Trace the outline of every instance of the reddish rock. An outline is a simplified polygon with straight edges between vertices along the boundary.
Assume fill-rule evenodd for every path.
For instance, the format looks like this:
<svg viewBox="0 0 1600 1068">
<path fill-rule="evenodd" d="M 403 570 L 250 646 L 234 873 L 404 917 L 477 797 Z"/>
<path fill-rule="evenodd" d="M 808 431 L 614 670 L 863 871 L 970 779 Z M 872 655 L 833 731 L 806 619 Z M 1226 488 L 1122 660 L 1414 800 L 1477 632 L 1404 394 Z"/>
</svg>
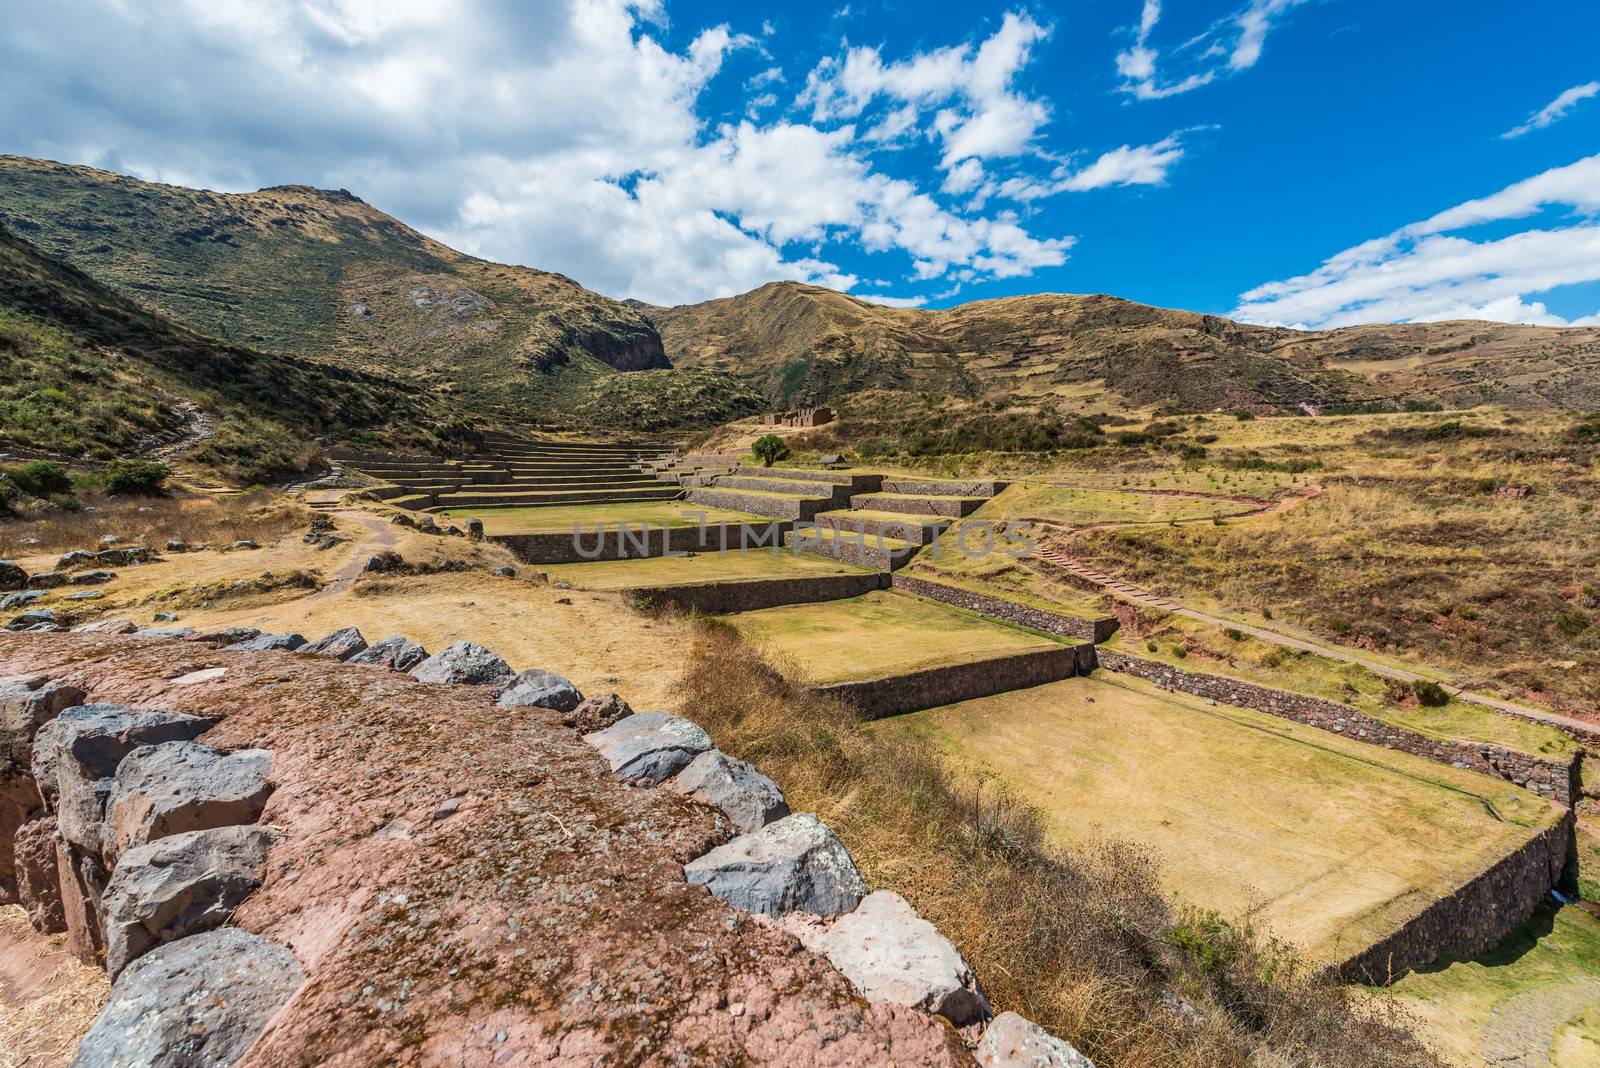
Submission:
<svg viewBox="0 0 1600 1068">
<path fill-rule="evenodd" d="M 41 933 L 54 933 L 67 930 L 58 875 L 54 816 L 45 816 L 26 823 L 16 832 L 13 841 L 19 900 L 34 928 Z"/>
<path fill-rule="evenodd" d="M 55 835 L 54 839 L 56 862 L 64 924 L 67 932 L 67 950 L 83 963 L 99 964 L 104 948 L 104 939 L 99 910 L 107 876 L 95 855 L 86 853 Z"/>
<path fill-rule="evenodd" d="M 632 708 L 616 692 L 607 695 L 588 698 L 563 715 L 563 724 L 585 734 L 604 730 L 622 719 L 634 714 Z"/>
</svg>

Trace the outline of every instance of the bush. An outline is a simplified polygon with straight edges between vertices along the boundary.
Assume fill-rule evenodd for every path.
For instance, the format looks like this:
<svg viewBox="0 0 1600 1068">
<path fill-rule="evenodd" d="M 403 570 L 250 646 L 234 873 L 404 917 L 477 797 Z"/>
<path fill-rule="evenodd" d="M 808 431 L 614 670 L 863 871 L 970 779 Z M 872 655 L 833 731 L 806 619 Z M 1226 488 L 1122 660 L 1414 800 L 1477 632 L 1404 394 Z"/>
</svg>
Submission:
<svg viewBox="0 0 1600 1068">
<path fill-rule="evenodd" d="M 164 464 L 146 461 L 118 461 L 109 463 L 102 474 L 102 483 L 105 494 L 112 496 L 159 496 L 164 493 L 166 480 L 171 472 Z"/>
<path fill-rule="evenodd" d="M 1590 627 L 1590 620 L 1586 614 L 1576 609 L 1569 609 L 1556 614 L 1554 621 L 1556 629 L 1563 635 L 1569 637 L 1577 637 Z"/>
<path fill-rule="evenodd" d="M 34 498 L 46 499 L 56 494 L 71 493 L 72 483 L 66 468 L 57 463 L 36 460 L 5 470 L 5 474 L 19 491 Z"/>
<path fill-rule="evenodd" d="M 1450 699 L 1449 695 L 1439 684 L 1425 680 L 1415 680 L 1412 684 L 1412 691 L 1421 705 L 1428 707 L 1441 707 L 1447 704 Z"/>
<path fill-rule="evenodd" d="M 776 462 L 788 456 L 788 447 L 781 437 L 773 434 L 767 434 L 757 439 L 752 446 L 752 451 L 756 457 L 762 461 L 763 466 L 770 467 Z"/>
<path fill-rule="evenodd" d="M 1236 628 L 1225 628 L 1223 633 L 1229 639 L 1236 642 L 1244 640 L 1245 636 L 1243 632 Z"/>
</svg>

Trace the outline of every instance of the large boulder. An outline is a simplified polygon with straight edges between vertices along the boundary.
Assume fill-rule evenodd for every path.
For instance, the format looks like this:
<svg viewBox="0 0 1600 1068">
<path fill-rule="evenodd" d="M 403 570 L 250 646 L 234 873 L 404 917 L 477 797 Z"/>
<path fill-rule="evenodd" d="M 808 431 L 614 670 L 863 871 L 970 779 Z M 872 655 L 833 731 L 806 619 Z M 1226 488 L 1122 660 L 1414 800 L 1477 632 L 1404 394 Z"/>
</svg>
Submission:
<svg viewBox="0 0 1600 1068">
<path fill-rule="evenodd" d="M 796 911 L 827 917 L 855 910 L 867 892 L 867 886 L 841 841 L 812 813 L 799 813 L 779 820 L 759 830 L 736 838 L 685 865 L 685 876 L 689 882 L 705 885 L 713 895 L 745 911 L 780 917 Z"/>
<path fill-rule="evenodd" d="M 634 714 L 633 710 L 619 694 L 613 693 L 588 698 L 563 715 L 562 721 L 564 725 L 585 734 L 601 731 Z"/>
<path fill-rule="evenodd" d="M 48 595 L 43 589 L 29 589 L 0 596 L 0 611 L 12 611 L 25 608 Z"/>
<path fill-rule="evenodd" d="M 262 632 L 257 628 L 246 626 L 232 626 L 193 634 L 185 640 L 215 648 L 230 646 L 259 637 Z"/>
<path fill-rule="evenodd" d="M 261 884 L 274 832 L 262 827 L 227 826 L 178 834 L 127 850 L 118 861 L 103 896 L 107 972 L 114 980 L 124 967 L 156 946 L 222 925 L 243 900 Z"/>
<path fill-rule="evenodd" d="M 26 571 L 12 560 L 0 560 L 0 591 L 9 591 L 22 590 L 27 586 L 29 577 Z"/>
<path fill-rule="evenodd" d="M 583 701 L 582 695 L 572 683 L 564 677 L 538 669 L 529 669 L 513 677 L 499 695 L 497 703 L 500 708 L 536 707 L 562 712 L 570 711 Z"/>
<path fill-rule="evenodd" d="M 170 710 L 137 708 L 111 704 L 88 704 L 67 708 L 39 729 L 34 739 L 32 770 L 42 798 L 58 818 L 59 832 L 65 840 L 95 855 L 101 851 L 101 825 L 119 763 L 130 753 L 141 746 L 191 740 L 213 725 L 213 720 Z"/>
<path fill-rule="evenodd" d="M 228 755 L 197 742 L 176 742 L 139 748 L 129 753 L 118 768 L 108 802 L 102 839 L 105 857 L 113 861 L 129 849 L 179 833 L 254 822 L 259 817 L 273 788 L 268 778 L 272 756 L 265 749 L 243 750 Z"/>
<path fill-rule="evenodd" d="M 700 802 L 720 808 L 741 833 L 751 833 L 791 813 L 782 793 L 774 782 L 751 765 L 714 749 L 697 756 L 677 775 L 666 783 L 667 788 Z"/>
<path fill-rule="evenodd" d="M 504 682 L 512 675 L 511 669 L 505 661 L 482 646 L 470 641 L 458 641 L 428 658 L 411 670 L 410 674 L 419 681 L 448 684 L 492 684 Z"/>
<path fill-rule="evenodd" d="M 56 614 L 52 608 L 31 608 L 17 615 L 7 625 L 7 629 L 11 631 L 23 631 L 42 624 L 54 624 L 56 620 Z"/>
<path fill-rule="evenodd" d="M 95 553 L 88 550 L 72 550 L 58 558 L 54 569 L 63 571 L 90 566 L 95 563 Z"/>
<path fill-rule="evenodd" d="M 116 578 L 115 573 L 101 570 L 94 570 L 81 573 L 71 577 L 69 583 L 73 585 L 97 585 L 109 582 Z"/>
<path fill-rule="evenodd" d="M 24 765 L 31 763 L 32 741 L 38 729 L 66 708 L 81 703 L 85 696 L 84 690 L 74 686 L 52 682 L 43 674 L 0 678 L 0 760 L 9 759 Z"/>
<path fill-rule="evenodd" d="M 106 619 L 72 628 L 75 632 L 90 633 L 119 634 L 132 634 L 139 630 L 138 625 L 126 619 Z"/>
<path fill-rule="evenodd" d="M 918 915 L 905 899 L 892 891 L 877 891 L 866 896 L 856 909 L 813 934 L 801 934 L 808 948 L 827 957 L 870 1002 L 903 1005 L 943 1016 L 959 1027 L 988 1017 L 989 1005 L 969 967 L 955 946 L 930 923 Z"/>
<path fill-rule="evenodd" d="M 38 572 L 30 576 L 28 583 L 29 587 L 36 590 L 47 590 L 60 587 L 68 583 L 68 577 L 65 573 L 58 571 Z"/>
<path fill-rule="evenodd" d="M 42 933 L 54 933 L 66 930 L 57 863 L 55 835 L 56 822 L 53 816 L 44 816 L 25 823 L 15 832 L 12 843 L 17 885 L 17 898 L 34 929 Z"/>
<path fill-rule="evenodd" d="M 1042 1028 L 1014 1012 L 1007 1011 L 997 1016 L 988 1026 L 974 1052 L 976 1063 L 984 1068 L 1094 1068 L 1094 1064 L 1068 1043 L 1051 1035 Z"/>
<path fill-rule="evenodd" d="M 229 646 L 232 650 L 266 651 L 294 651 L 302 649 L 307 643 L 305 638 L 298 633 L 282 634 L 264 633 Z"/>
<path fill-rule="evenodd" d="M 108 566 L 126 566 L 155 560 L 158 556 L 153 549 L 147 546 L 128 546 L 102 550 L 95 553 L 95 558 L 98 563 Z"/>
<path fill-rule="evenodd" d="M 349 658 L 348 663 L 382 666 L 407 673 L 430 657 L 423 646 L 399 635 L 386 638 Z"/>
<path fill-rule="evenodd" d="M 346 661 L 368 648 L 367 643 L 358 628 L 352 626 L 340 629 L 304 647 L 301 651 L 308 654 Z"/>
<path fill-rule="evenodd" d="M 62 839 L 58 829 L 54 841 L 63 915 L 67 932 L 66 947 L 71 954 L 84 963 L 94 965 L 101 963 L 104 944 L 100 913 L 100 900 L 109 875 L 98 854 L 84 850 Z"/>
<path fill-rule="evenodd" d="M 624 777 L 658 783 L 682 770 L 698 755 L 713 748 L 711 740 L 701 728 L 686 719 L 661 712 L 645 712 L 630 716 L 605 729 L 584 736 L 584 740 L 596 748 L 607 761 L 612 771 Z"/>
<path fill-rule="evenodd" d="M 224 928 L 177 940 L 154 949 L 123 970 L 111 990 L 107 1004 L 80 1043 L 73 1068 L 116 1066 L 147 1068 L 221 1068 L 238 1062 L 277 1012 L 304 982 L 305 971 L 287 947 L 235 928 Z"/>
</svg>

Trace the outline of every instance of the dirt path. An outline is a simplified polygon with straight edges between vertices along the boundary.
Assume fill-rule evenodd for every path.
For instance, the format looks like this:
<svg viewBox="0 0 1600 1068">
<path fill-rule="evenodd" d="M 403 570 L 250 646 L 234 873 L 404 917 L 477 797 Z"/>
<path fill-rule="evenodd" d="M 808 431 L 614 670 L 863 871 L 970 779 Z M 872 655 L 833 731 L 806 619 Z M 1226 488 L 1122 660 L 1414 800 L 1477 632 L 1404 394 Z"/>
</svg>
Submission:
<svg viewBox="0 0 1600 1068">
<path fill-rule="evenodd" d="M 359 524 L 364 531 L 354 543 L 350 555 L 322 588 L 303 600 L 316 601 L 340 595 L 348 591 L 362 572 L 366 562 L 371 556 L 393 547 L 398 543 L 400 535 L 399 529 L 381 516 L 351 508 L 342 508 L 326 513 L 341 519 Z"/>
<path fill-rule="evenodd" d="M 1499 1068 L 1546 1068 L 1551 1064 L 1549 1056 L 1551 1046 L 1560 1027 L 1590 1008 L 1600 1005 L 1600 979 L 1587 977 L 1526 991 L 1496 1006 L 1480 1037 L 1479 1054 L 1485 1064 Z"/>
</svg>

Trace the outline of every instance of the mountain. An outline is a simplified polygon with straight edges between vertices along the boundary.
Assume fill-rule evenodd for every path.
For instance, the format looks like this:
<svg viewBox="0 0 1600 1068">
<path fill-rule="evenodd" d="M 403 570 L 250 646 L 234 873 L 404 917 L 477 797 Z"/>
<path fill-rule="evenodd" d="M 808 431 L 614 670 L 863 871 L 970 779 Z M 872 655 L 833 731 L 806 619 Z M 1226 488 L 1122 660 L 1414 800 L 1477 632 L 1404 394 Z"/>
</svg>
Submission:
<svg viewBox="0 0 1600 1068">
<path fill-rule="evenodd" d="M 302 468 L 318 435 L 344 435 L 363 430 L 389 443 L 441 446 L 432 404 L 382 376 L 209 338 L 142 307 L 0 226 L 0 443 L 90 459 L 142 454 L 150 442 L 179 435 L 185 428 L 185 411 L 204 408 L 215 432 L 200 445 L 193 458 L 246 482 L 277 478 Z"/>
<path fill-rule="evenodd" d="M 484 261 L 455 251 L 344 192 L 290 185 L 236 195 L 145 182 L 110 172 L 28 158 L 0 156 L 0 224 L 137 302 L 195 330 L 230 342 L 382 372 L 415 390 L 453 398 L 478 417 L 518 421 L 573 414 L 590 398 L 595 382 L 619 371 L 669 368 L 657 330 L 632 308 L 596 294 L 560 274 Z"/>
<path fill-rule="evenodd" d="M 657 325 L 674 366 L 723 370 L 751 379 L 774 405 L 814 405 L 875 388 L 1012 401 L 1109 393 L 1130 406 L 1279 411 L 1423 399 L 1455 406 L 1487 402 L 1589 409 L 1600 407 L 1600 329 L 1524 327 L 1472 322 L 1359 327 L 1328 331 L 1302 331 L 1248 325 L 1215 316 L 1163 309 L 1104 295 L 1044 294 L 975 302 L 940 310 L 888 308 L 819 287 L 781 281 L 732 297 L 666 309 L 635 305 Z"/>
</svg>

